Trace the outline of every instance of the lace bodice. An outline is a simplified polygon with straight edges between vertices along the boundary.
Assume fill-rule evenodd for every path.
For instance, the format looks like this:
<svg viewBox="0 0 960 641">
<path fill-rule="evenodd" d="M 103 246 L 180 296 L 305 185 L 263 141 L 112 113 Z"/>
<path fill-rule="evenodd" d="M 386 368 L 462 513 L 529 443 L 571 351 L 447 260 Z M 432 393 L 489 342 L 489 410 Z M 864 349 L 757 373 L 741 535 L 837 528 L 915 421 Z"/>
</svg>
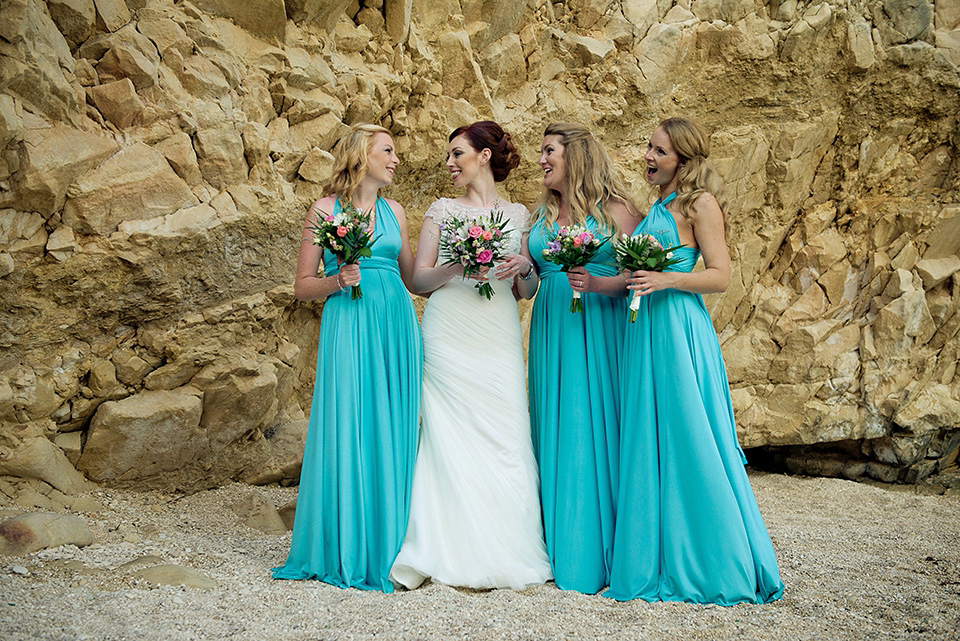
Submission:
<svg viewBox="0 0 960 641">
<path fill-rule="evenodd" d="M 511 203 L 503 203 L 498 206 L 508 221 L 507 229 L 511 230 L 507 240 L 507 253 L 516 253 L 520 251 L 522 234 L 528 232 L 530 228 L 530 214 L 526 207 L 521 204 Z M 491 209 L 487 207 L 477 207 L 462 204 L 452 199 L 446 198 L 441 198 L 430 205 L 424 216 L 426 218 L 431 218 L 438 224 L 446 222 L 453 217 L 460 218 L 489 215 Z"/>
</svg>

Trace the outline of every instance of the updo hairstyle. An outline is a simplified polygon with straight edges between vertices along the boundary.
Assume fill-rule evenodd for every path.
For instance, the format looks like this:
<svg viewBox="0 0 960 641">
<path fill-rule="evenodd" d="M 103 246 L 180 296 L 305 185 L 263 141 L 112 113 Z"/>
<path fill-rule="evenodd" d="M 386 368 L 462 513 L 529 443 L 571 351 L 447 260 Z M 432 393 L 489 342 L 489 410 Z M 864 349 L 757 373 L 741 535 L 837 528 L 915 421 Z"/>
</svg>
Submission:
<svg viewBox="0 0 960 641">
<path fill-rule="evenodd" d="M 492 121 L 480 121 L 468 125 L 459 127 L 450 134 L 448 142 L 461 135 L 467 139 L 474 150 L 479 152 L 486 148 L 491 151 L 490 165 L 495 182 L 501 182 L 506 179 L 510 172 L 517 167 L 520 161 L 520 157 L 508 133 L 497 123 Z"/>
</svg>

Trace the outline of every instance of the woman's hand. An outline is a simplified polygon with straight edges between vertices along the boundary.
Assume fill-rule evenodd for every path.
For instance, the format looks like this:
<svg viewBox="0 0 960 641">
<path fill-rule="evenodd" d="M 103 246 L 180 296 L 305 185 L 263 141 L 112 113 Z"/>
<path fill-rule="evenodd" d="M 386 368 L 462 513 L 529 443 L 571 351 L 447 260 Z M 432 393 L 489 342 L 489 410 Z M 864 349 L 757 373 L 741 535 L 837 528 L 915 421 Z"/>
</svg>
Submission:
<svg viewBox="0 0 960 641">
<path fill-rule="evenodd" d="M 628 289 L 635 291 L 640 295 L 646 295 L 653 292 L 673 288 L 676 277 L 675 272 L 656 272 L 650 271 L 639 270 L 632 272 L 627 279 Z"/>
<path fill-rule="evenodd" d="M 490 270 L 490 267 L 480 267 L 477 272 L 470 275 L 469 278 L 477 281 L 484 282 L 488 281 L 487 274 Z"/>
<path fill-rule="evenodd" d="M 497 280 L 511 279 L 517 276 L 529 276 L 533 266 L 531 261 L 525 257 L 519 254 L 510 254 L 505 257 L 504 261 L 498 264 L 496 275 Z"/>
<path fill-rule="evenodd" d="M 571 287 L 574 291 L 585 292 L 595 291 L 597 283 L 595 277 L 584 267 L 576 267 L 571 269 L 566 273 Z"/>
<path fill-rule="evenodd" d="M 344 288 L 356 285 L 361 281 L 361 273 L 359 265 L 355 264 L 343 264 L 340 266 L 339 279 L 339 285 Z"/>
</svg>

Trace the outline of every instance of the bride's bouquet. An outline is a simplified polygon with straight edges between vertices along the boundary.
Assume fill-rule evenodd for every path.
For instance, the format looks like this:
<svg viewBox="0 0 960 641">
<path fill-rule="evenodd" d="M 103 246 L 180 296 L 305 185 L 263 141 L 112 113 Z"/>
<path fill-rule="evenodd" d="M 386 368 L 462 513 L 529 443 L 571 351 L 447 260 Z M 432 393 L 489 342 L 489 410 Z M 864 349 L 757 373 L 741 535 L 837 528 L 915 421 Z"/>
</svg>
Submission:
<svg viewBox="0 0 960 641">
<path fill-rule="evenodd" d="M 582 226 L 560 226 L 554 234 L 547 239 L 547 247 L 541 252 L 544 260 L 560 265 L 562 271 L 567 272 L 569 269 L 586 265 L 610 237 L 599 236 Z M 580 292 L 575 290 L 571 302 L 570 311 L 576 313 L 584 313 L 584 307 Z"/>
<path fill-rule="evenodd" d="M 463 279 L 478 273 L 484 268 L 489 268 L 506 254 L 506 241 L 511 231 L 506 228 L 507 223 L 502 212 L 494 206 L 489 215 L 469 218 L 450 217 L 438 225 L 439 229 L 439 247 L 441 255 L 448 259 L 442 264 L 461 264 L 463 268 Z M 489 282 L 478 282 L 475 286 L 479 293 L 489 300 L 494 293 Z"/>
<path fill-rule="evenodd" d="M 356 264 L 360 258 L 372 256 L 371 247 L 377 239 L 372 236 L 371 213 L 361 211 L 352 204 L 341 204 L 341 212 L 335 216 L 320 210 L 312 229 L 314 235 L 313 243 L 333 253 L 342 264 Z M 361 299 L 363 294 L 360 285 L 353 285 L 352 290 L 352 300 Z"/>
<path fill-rule="evenodd" d="M 673 256 L 673 250 L 679 249 L 683 244 L 665 249 L 653 235 L 643 234 L 632 236 L 624 234 L 615 246 L 615 251 L 618 268 L 622 271 L 627 269 L 631 272 L 639 270 L 652 271 L 662 271 L 680 261 Z M 629 308 L 630 310 L 628 320 L 632 323 L 636 321 L 641 297 L 635 290 Z"/>
</svg>

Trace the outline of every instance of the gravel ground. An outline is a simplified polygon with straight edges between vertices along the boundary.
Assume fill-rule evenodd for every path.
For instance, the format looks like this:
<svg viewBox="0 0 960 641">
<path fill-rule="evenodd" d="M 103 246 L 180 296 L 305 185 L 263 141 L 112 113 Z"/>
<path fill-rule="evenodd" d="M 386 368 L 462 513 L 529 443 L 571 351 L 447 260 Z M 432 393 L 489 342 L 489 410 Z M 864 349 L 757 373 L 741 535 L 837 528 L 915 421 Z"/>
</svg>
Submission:
<svg viewBox="0 0 960 641">
<path fill-rule="evenodd" d="M 229 506 L 254 492 L 262 492 L 278 507 L 295 497 L 293 488 L 253 488 L 238 484 L 189 496 L 104 490 L 91 494 L 105 509 L 88 517 L 96 543 L 84 548 L 65 546 L 20 557 L 0 557 L 0 640 L 228 639 L 266 641 L 348 639 L 634 639 L 651 640 L 956 639 L 960 620 L 960 497 L 923 495 L 834 479 L 793 477 L 751 471 L 751 479 L 777 552 L 786 589 L 783 600 L 769 605 L 705 606 L 671 603 L 622 602 L 558 590 L 552 583 L 521 591 L 475 591 L 430 584 L 418 590 L 390 595 L 337 588 L 318 582 L 272 581 L 269 570 L 284 560 L 291 536 L 266 535 L 241 524 Z M 167 563 L 189 567 L 216 581 L 217 589 L 153 586 L 120 565 L 148 555 L 143 563 Z"/>
</svg>

